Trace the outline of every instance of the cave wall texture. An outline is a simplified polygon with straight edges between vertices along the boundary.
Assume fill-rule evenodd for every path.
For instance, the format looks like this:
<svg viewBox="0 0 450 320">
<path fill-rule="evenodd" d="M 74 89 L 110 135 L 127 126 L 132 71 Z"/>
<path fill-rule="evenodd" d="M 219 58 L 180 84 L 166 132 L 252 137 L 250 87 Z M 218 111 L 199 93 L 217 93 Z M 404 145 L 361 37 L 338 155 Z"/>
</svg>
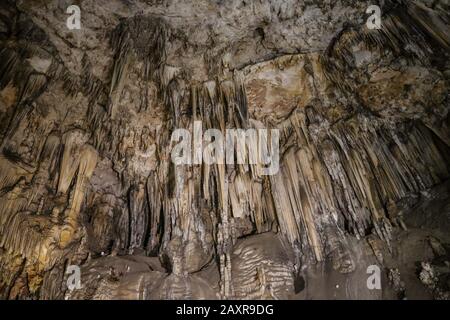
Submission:
<svg viewBox="0 0 450 320">
<path fill-rule="evenodd" d="M 450 151 L 449 87 L 450 3 L 446 0 L 412 1 L 388 0 L 379 2 L 382 12 L 382 29 L 367 29 L 367 9 L 375 1 L 217 0 L 46 0 L 0 1 L 0 299 L 449 299 L 450 275 Z M 171 160 L 172 134 L 176 128 L 188 128 L 200 120 L 204 129 L 263 128 L 280 130 L 280 169 L 275 175 L 263 175 L 259 164 L 175 165 Z M 367 289 L 367 267 L 378 264 L 382 271 L 383 290 Z M 73 3 L 81 8 L 81 30 L 67 29 L 67 7 Z M 67 266 L 81 266 L 81 288 L 69 291 Z"/>
</svg>

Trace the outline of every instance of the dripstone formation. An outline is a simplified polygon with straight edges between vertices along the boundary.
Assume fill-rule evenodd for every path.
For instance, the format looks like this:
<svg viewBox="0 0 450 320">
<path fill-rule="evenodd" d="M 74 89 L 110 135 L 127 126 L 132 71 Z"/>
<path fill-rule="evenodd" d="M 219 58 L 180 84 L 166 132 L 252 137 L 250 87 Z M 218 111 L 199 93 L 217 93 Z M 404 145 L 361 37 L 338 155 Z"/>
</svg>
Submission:
<svg viewBox="0 0 450 320">
<path fill-rule="evenodd" d="M 0 299 L 448 299 L 450 295 L 450 92 L 450 1 L 381 1 L 381 29 L 369 29 L 366 10 L 374 1 L 220 0 L 77 0 L 1 0 L 0 9 Z M 279 169 L 274 175 L 263 174 L 264 164 L 252 163 L 177 164 L 172 161 L 173 133 L 178 129 L 190 130 L 200 121 L 203 130 L 254 129 L 279 130 Z M 80 6 L 81 29 L 70 29 L 66 24 L 70 4 Z M 80 268 L 79 286 L 71 287 L 68 266 Z M 374 266 L 380 269 L 381 289 L 368 285 Z M 259 137 L 252 143 L 236 147 L 235 156 L 265 142 Z"/>
</svg>

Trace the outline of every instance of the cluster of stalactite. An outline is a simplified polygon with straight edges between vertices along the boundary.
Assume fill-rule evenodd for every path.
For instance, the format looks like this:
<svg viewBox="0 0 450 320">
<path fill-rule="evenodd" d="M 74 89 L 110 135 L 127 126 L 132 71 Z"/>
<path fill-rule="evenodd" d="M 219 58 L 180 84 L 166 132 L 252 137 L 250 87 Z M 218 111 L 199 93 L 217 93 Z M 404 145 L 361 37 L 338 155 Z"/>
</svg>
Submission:
<svg viewBox="0 0 450 320">
<path fill-rule="evenodd" d="M 89 261 L 84 274 L 90 287 L 83 291 L 70 293 L 70 298 L 137 298 L 141 299 L 218 298 L 286 298 L 294 289 L 295 275 L 306 262 L 319 262 L 331 257 L 334 268 L 343 273 L 355 271 L 355 263 L 346 245 L 346 237 L 363 238 L 373 234 L 390 246 L 392 227 L 404 227 L 402 214 L 393 205 L 405 197 L 438 184 L 449 178 L 449 148 L 444 138 L 419 121 L 405 119 L 393 122 L 360 110 L 332 124 L 313 106 L 295 110 L 279 123 L 252 118 L 248 106 L 244 72 L 238 70 L 201 83 L 191 83 L 183 71 L 166 64 L 166 45 L 170 31 L 164 20 L 138 16 L 121 22 L 113 33 L 110 45 L 114 52 L 110 82 L 106 85 L 88 72 L 91 66 L 83 58 L 84 73 L 76 78 L 47 52 L 38 52 L 37 44 L 15 43 L 20 50 L 4 46 L 0 51 L 0 90 L 10 87 L 17 91 L 13 113 L 5 114 L 7 129 L 1 129 L 0 188 L 0 297 L 18 297 L 39 292 L 42 298 L 62 297 L 60 287 L 67 261 L 85 262 L 87 255 L 110 255 L 107 262 Z M 225 135 L 226 129 L 272 128 L 280 130 L 280 169 L 277 174 L 264 176 L 258 164 L 214 164 L 176 165 L 171 160 L 171 133 L 178 128 L 193 129 L 195 121 L 201 121 L 204 129 L 218 129 Z M 442 21 L 421 7 L 402 4 L 407 10 L 396 7 L 389 13 L 380 31 L 345 30 L 323 55 L 321 61 L 325 76 L 347 94 L 354 85 L 343 79 L 352 67 L 350 46 L 362 42 L 370 48 L 388 48 L 395 51 L 412 44 L 416 54 L 432 47 L 430 38 L 448 49 L 448 34 L 442 33 Z M 56 123 L 61 120 L 33 102 L 49 85 L 63 82 L 63 91 L 72 98 L 80 92 L 88 98 L 84 127 L 60 132 Z M 130 123 L 121 113 L 124 86 L 134 80 L 141 85 L 137 94 L 136 113 L 162 114 L 159 127 Z M 205 282 L 197 273 L 217 265 L 219 277 L 217 287 Z M 99 187 L 97 171 L 112 172 L 111 185 Z M 132 254 L 159 256 L 165 269 L 149 258 L 124 262 Z M 45 61 L 30 62 L 33 68 L 21 61 L 38 54 L 47 57 Z M 243 147 L 248 154 L 260 141 L 251 141 Z M 159 109 L 153 109 L 148 98 L 155 95 Z M 263 242 L 268 248 L 253 249 Z M 138 289 L 126 287 L 131 284 L 137 284 Z"/>
<path fill-rule="evenodd" d="M 39 275 L 29 286 L 31 293 L 39 288 L 43 273 L 48 271 L 68 253 L 80 238 L 80 219 L 79 215 L 85 194 L 86 182 L 94 171 L 97 161 L 97 152 L 82 139 L 79 132 L 69 132 L 64 135 L 62 143 L 57 136 L 49 136 L 38 161 L 39 165 L 32 172 L 20 171 L 21 164 L 15 159 L 2 158 L 2 191 L 0 231 L 0 245 L 6 251 L 2 254 L 15 256 L 15 264 L 21 265 L 26 272 L 32 272 Z M 52 175 L 55 180 L 57 187 L 56 197 L 64 202 L 49 209 L 49 200 L 54 200 L 54 196 L 43 190 L 44 183 L 50 180 Z M 5 274 L 15 274 L 10 272 L 8 264 L 11 260 L 5 258 L 6 265 L 3 266 Z M 59 151 L 63 147 L 63 153 L 59 162 Z M 9 285 L 7 281 L 12 279 L 7 279 L 3 285 Z M 59 163 L 59 167 L 55 168 L 55 163 Z M 44 211 L 52 212 L 44 215 Z"/>
<path fill-rule="evenodd" d="M 382 18 L 380 29 L 371 30 L 365 27 L 350 25 L 343 29 L 330 44 L 322 58 L 327 78 L 345 90 L 351 90 L 352 86 L 348 77 L 344 77 L 355 67 L 354 56 L 351 51 L 353 46 L 362 43 L 364 47 L 373 50 L 389 50 L 398 55 L 403 55 L 423 62 L 428 60 L 432 53 L 438 54 L 443 50 L 449 51 L 450 47 L 450 38 L 448 32 L 448 17 L 443 16 L 417 2 L 394 1 L 388 3 Z"/>
<path fill-rule="evenodd" d="M 225 165 L 201 166 L 197 168 L 175 167 L 162 184 L 171 188 L 171 180 L 175 184 L 172 198 L 168 198 L 163 206 L 170 232 L 165 234 L 182 237 L 186 237 L 184 230 L 192 230 L 192 237 L 205 226 L 202 215 L 192 213 L 213 212 L 213 220 L 216 249 L 223 257 L 220 261 L 224 296 L 233 296 L 231 269 L 232 260 L 229 253 L 237 238 L 246 235 L 241 230 L 246 219 L 254 226 L 249 229 L 261 233 L 272 229 L 280 231 L 289 241 L 297 257 L 297 263 L 310 259 L 321 261 L 332 252 L 336 267 L 346 273 L 354 269 L 354 261 L 350 261 L 343 242 L 346 233 L 361 238 L 373 233 L 389 245 L 392 227 L 402 227 L 402 216 L 395 210 L 389 211 L 390 205 L 410 194 L 416 193 L 444 181 L 449 177 L 448 164 L 448 149 L 433 132 L 422 124 L 410 122 L 391 124 L 370 116 L 360 115 L 330 126 L 321 133 L 312 135 L 318 122 L 324 121 L 312 110 L 294 112 L 280 127 L 283 133 L 284 147 L 280 173 L 274 176 L 260 177 L 252 171 Z M 185 238 L 186 247 L 193 243 L 194 239 Z M 199 204 L 204 199 L 206 208 Z"/>
</svg>

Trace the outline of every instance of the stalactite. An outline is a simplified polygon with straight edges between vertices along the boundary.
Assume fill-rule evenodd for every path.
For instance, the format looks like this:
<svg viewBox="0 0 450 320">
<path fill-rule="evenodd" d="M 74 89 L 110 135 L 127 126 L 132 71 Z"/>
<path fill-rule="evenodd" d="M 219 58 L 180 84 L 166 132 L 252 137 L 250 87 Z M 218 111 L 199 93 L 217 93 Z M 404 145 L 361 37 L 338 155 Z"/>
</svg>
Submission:
<svg viewBox="0 0 450 320">
<path fill-rule="evenodd" d="M 73 197 L 69 212 L 67 218 L 66 222 L 72 225 L 73 223 L 73 228 L 76 229 L 79 221 L 79 217 L 78 217 L 84 197 L 85 193 L 86 184 L 92 175 L 95 168 L 97 164 L 97 159 L 98 155 L 96 150 L 90 146 L 85 146 L 82 150 L 79 156 L 80 157 L 77 178 L 73 193 Z"/>
<path fill-rule="evenodd" d="M 166 51 L 165 46 L 169 31 L 163 19 L 157 19 L 140 16 L 135 17 L 124 21 L 115 30 L 111 38 L 111 45 L 115 50 L 114 66 L 111 79 L 110 93 L 111 105 L 109 111 L 113 118 L 115 117 L 118 101 L 122 92 L 124 83 L 130 70 L 130 64 L 135 61 L 140 61 L 144 64 L 142 78 L 146 81 L 152 80 L 157 82 L 160 88 L 160 92 L 164 92 L 163 85 L 171 75 L 170 67 L 163 66 L 166 58 Z M 140 99 L 146 104 L 147 90 L 140 94 L 145 97 Z M 146 105 L 143 108 L 147 109 Z"/>
<path fill-rule="evenodd" d="M 324 54 L 321 58 L 322 63 L 325 68 L 327 78 L 341 88 L 347 91 L 352 88 L 345 76 L 354 66 L 354 60 L 351 50 L 354 45 L 361 43 L 369 49 L 382 50 L 388 49 L 398 55 L 406 52 L 423 63 L 427 62 L 429 53 L 439 49 L 440 47 L 447 51 L 450 47 L 449 28 L 438 13 L 432 11 L 420 4 L 413 2 L 400 1 L 391 6 L 383 16 L 383 22 L 380 29 L 370 30 L 365 27 L 351 27 L 344 29 L 330 45 Z"/>
<path fill-rule="evenodd" d="M 323 280 L 327 286 L 344 279 L 346 298 L 354 293 L 353 282 L 365 283 L 367 266 L 377 263 L 398 281 L 399 275 L 391 265 L 403 260 L 402 241 L 422 243 L 424 231 L 445 231 L 449 188 L 435 194 L 435 188 L 449 179 L 448 81 L 448 18 L 436 2 L 420 4 L 401 0 L 383 2 L 382 29 L 372 30 L 347 22 L 365 12 L 365 4 L 342 1 L 336 4 L 269 1 L 237 9 L 225 2 L 204 6 L 190 0 L 182 4 L 183 15 L 175 15 L 177 1 L 159 6 L 145 1 L 118 2 L 125 11 L 113 15 L 111 10 L 92 10 L 83 19 L 83 32 L 61 32 L 52 24 L 59 18 L 57 6 L 43 14 L 32 4 L 18 3 L 12 12 L 3 9 L 11 4 L 0 4 L 0 176 L 0 298 L 141 299 L 263 299 L 308 298 L 303 277 L 310 290 Z M 224 156 L 235 163 L 207 163 L 203 158 L 204 132 L 211 129 L 226 138 L 231 130 L 247 131 Z M 190 132 L 189 165 L 172 163 L 172 132 L 183 128 Z M 279 138 L 279 170 L 267 176 L 267 165 L 254 157 L 261 151 L 274 151 L 273 138 Z M 68 292 L 65 269 L 69 263 L 82 266 L 83 288 Z M 423 231 L 410 223 L 419 216 L 442 225 Z M 445 248 L 432 239 L 431 250 L 443 260 Z M 434 266 L 427 264 L 421 280 L 427 282 Z M 338 287 L 326 291 L 338 298 Z M 229 20 L 243 22 L 231 27 Z M 349 17 L 335 17 L 340 11 Z M 46 27 L 38 29 L 33 20 Z M 107 36 L 110 43 L 100 43 Z"/>
<path fill-rule="evenodd" d="M 35 284 L 30 284 L 30 289 L 36 291 L 40 284 L 40 274 L 53 266 L 63 253 L 53 252 L 57 247 L 64 248 L 72 241 L 79 226 L 79 213 L 84 196 L 86 181 L 92 174 L 97 161 L 97 152 L 90 147 L 86 147 L 77 149 L 78 155 L 70 153 L 75 151 L 73 147 L 75 140 L 80 135 L 70 134 L 65 138 L 66 152 L 62 162 L 60 186 L 63 192 L 67 191 L 76 172 L 78 169 L 77 181 L 74 188 L 69 209 L 66 212 L 66 219 L 62 225 L 55 224 L 52 216 L 42 216 L 28 211 L 31 202 L 36 196 L 33 190 L 28 187 L 24 178 L 20 179 L 3 197 L 0 218 L 0 246 L 11 252 L 18 252 L 26 261 L 27 270 L 35 269 L 36 275 Z M 48 139 L 42 155 L 45 166 L 40 168 L 40 172 L 48 174 L 48 169 L 53 157 L 59 156 L 56 150 L 60 140 L 54 137 Z M 31 181 L 38 185 L 37 175 Z M 68 170 L 68 166 L 74 166 L 75 170 Z"/>
<path fill-rule="evenodd" d="M 143 248 L 144 243 L 146 236 L 146 231 L 148 228 L 148 218 L 146 208 L 147 210 L 145 185 L 141 182 L 136 186 L 131 189 L 129 193 L 129 201 L 130 223 L 130 249 L 132 250 L 135 248 Z"/>
<path fill-rule="evenodd" d="M 79 157 L 80 153 L 88 138 L 85 133 L 79 130 L 75 130 L 65 134 L 63 138 L 64 150 L 61 163 L 61 167 L 58 186 L 58 192 L 63 193 L 67 192 L 78 168 L 81 158 Z"/>
</svg>

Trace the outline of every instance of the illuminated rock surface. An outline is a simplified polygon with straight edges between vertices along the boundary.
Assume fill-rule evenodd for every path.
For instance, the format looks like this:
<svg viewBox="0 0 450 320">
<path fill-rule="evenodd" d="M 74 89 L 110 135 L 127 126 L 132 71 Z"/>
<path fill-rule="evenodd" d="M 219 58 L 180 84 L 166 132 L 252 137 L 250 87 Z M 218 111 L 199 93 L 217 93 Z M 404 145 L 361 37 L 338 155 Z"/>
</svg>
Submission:
<svg viewBox="0 0 450 320">
<path fill-rule="evenodd" d="M 368 1 L 299 1 L 295 0 L 231 1 L 126 0 L 78 1 L 81 8 L 81 30 L 69 30 L 66 25 L 68 1 L 3 1 L 0 7 L 0 297 L 6 299 L 448 299 L 450 288 L 450 149 L 449 90 L 450 9 L 448 1 L 384 1 L 381 30 L 369 30 L 366 26 Z M 177 128 L 188 128 L 200 120 L 204 129 L 280 129 L 280 170 L 274 175 L 262 175 L 261 165 L 175 165 L 171 160 L 171 135 Z M 81 267 L 81 288 L 71 291 L 67 287 L 69 265 Z M 369 290 L 367 267 L 380 266 L 382 290 Z"/>
</svg>

